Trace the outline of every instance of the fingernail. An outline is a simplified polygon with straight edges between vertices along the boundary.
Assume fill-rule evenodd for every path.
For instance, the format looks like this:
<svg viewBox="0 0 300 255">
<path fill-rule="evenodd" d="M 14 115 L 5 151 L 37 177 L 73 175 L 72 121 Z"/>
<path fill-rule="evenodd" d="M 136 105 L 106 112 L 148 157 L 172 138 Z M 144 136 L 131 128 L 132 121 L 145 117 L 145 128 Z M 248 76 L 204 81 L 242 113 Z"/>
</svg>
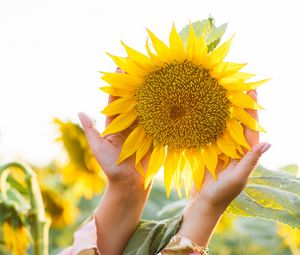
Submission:
<svg viewBox="0 0 300 255">
<path fill-rule="evenodd" d="M 261 155 L 262 154 L 266 152 L 268 149 L 269 151 L 269 149 L 271 146 L 271 144 L 267 143 L 265 144 L 264 144 L 260 150 Z"/>
<path fill-rule="evenodd" d="M 80 112 L 79 111 L 78 116 L 83 127 L 87 126 L 89 122 L 88 117 L 87 115 L 82 112 Z"/>
<path fill-rule="evenodd" d="M 83 113 L 82 112 L 78 112 L 77 114 L 81 123 L 82 125 L 83 123 Z"/>
<path fill-rule="evenodd" d="M 255 90 L 250 90 L 249 93 L 249 95 L 255 98 L 257 97 L 257 91 Z"/>
</svg>

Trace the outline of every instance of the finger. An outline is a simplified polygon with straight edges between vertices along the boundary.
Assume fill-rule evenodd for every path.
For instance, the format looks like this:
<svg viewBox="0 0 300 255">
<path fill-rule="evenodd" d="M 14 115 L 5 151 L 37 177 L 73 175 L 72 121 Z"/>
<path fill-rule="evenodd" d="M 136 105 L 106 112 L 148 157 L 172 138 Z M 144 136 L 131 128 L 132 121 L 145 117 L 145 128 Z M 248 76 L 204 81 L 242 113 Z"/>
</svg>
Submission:
<svg viewBox="0 0 300 255">
<path fill-rule="evenodd" d="M 107 116 L 106 118 L 105 127 L 107 127 L 112 121 L 116 116 L 116 115 L 112 116 Z M 119 97 L 109 95 L 108 100 L 108 104 L 109 104 L 118 98 Z M 124 73 L 124 72 L 121 68 L 117 67 L 115 72 L 118 73 Z"/>
<path fill-rule="evenodd" d="M 100 143 L 101 143 L 102 139 L 99 133 L 95 127 L 94 123 L 89 116 L 88 116 L 84 113 L 81 112 L 77 114 L 81 122 L 83 130 L 88 141 L 90 147 L 93 152 L 94 152 L 98 151 Z"/>
<path fill-rule="evenodd" d="M 271 144 L 267 143 L 261 143 L 253 146 L 252 150 L 248 152 L 247 153 L 240 161 L 236 166 L 235 171 L 233 171 L 239 181 L 246 181 L 256 166 L 262 154 L 264 154 L 271 146 Z"/>
<path fill-rule="evenodd" d="M 259 143 L 259 133 L 258 131 L 254 131 L 247 127 L 245 127 L 245 135 L 246 139 L 251 147 L 255 146 L 254 145 Z M 257 121 L 258 121 L 258 114 L 257 110 L 246 109 L 247 112 Z M 252 97 L 253 100 L 257 101 L 257 94 L 256 90 L 249 90 L 247 94 Z"/>
</svg>

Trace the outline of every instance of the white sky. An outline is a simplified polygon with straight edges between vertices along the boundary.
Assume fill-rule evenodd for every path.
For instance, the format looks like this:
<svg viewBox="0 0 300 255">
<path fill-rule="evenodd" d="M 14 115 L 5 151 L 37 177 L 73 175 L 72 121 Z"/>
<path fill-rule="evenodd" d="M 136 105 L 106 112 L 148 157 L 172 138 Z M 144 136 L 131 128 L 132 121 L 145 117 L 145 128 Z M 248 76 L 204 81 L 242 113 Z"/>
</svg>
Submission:
<svg viewBox="0 0 300 255">
<path fill-rule="evenodd" d="M 188 0 L 116 1 L 77 0 L 28 1 L 0 0 L 0 162 L 15 159 L 24 159 L 30 162 L 42 164 L 59 154 L 59 147 L 53 144 L 55 127 L 50 123 L 53 116 L 69 118 L 77 122 L 77 112 L 85 111 L 100 123 L 104 120 L 99 113 L 106 101 L 105 95 L 97 89 L 103 85 L 97 70 L 114 71 L 114 65 L 105 54 L 106 50 L 116 55 L 124 53 L 120 44 L 121 40 L 143 52 L 146 36 L 145 27 L 148 27 L 159 36 L 166 40 L 173 21 L 179 29 L 191 20 L 195 21 L 207 17 L 210 13 L 215 19 L 217 25 L 228 22 L 229 26 L 225 38 L 229 38 L 234 32 L 236 36 L 228 60 L 249 63 L 245 70 L 258 74 L 258 78 L 272 77 L 272 81 L 258 90 L 260 102 L 266 109 L 261 115 L 261 123 L 269 132 L 261 138 L 274 145 L 261 161 L 265 166 L 273 168 L 290 163 L 300 164 L 299 146 L 300 142 L 299 132 L 300 128 L 299 113 L 300 109 L 299 88 L 299 73 L 300 41 L 299 30 L 300 18 L 297 0 L 273 1 L 263 0 Z"/>
</svg>

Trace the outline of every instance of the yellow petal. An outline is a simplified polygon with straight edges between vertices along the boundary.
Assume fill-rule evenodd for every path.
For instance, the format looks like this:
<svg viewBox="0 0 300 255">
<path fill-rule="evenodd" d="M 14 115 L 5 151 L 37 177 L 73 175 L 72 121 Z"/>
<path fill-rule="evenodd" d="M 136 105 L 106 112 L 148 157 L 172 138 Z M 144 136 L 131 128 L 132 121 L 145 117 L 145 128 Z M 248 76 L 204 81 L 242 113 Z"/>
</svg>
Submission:
<svg viewBox="0 0 300 255">
<path fill-rule="evenodd" d="M 169 197 L 171 189 L 172 182 L 174 171 L 177 169 L 179 161 L 179 154 L 176 150 L 170 149 L 168 149 L 168 150 L 164 166 L 164 182 L 165 184 L 167 197 Z"/>
<path fill-rule="evenodd" d="M 101 78 L 115 88 L 118 88 L 126 90 L 134 90 L 136 89 L 138 85 L 142 83 L 142 79 L 137 77 L 133 75 L 117 73 L 110 73 L 102 72 L 102 74 L 104 74 Z"/>
<path fill-rule="evenodd" d="M 243 64 L 231 62 L 221 62 L 212 68 L 211 73 L 212 76 L 219 80 L 224 77 L 226 77 L 234 74 L 240 71 L 246 64 L 244 62 Z"/>
<path fill-rule="evenodd" d="M 135 152 L 139 149 L 143 142 L 144 136 L 145 138 L 145 133 L 141 126 L 137 126 L 128 136 L 123 145 L 122 148 L 117 164 L 119 164 L 127 158 L 129 157 Z"/>
<path fill-rule="evenodd" d="M 159 145 L 155 147 L 154 148 L 151 154 L 148 165 L 148 170 L 147 168 L 145 180 L 144 187 L 147 188 L 151 182 L 153 178 L 159 170 L 160 168 L 163 164 L 165 160 L 165 149 L 163 145 Z"/>
<path fill-rule="evenodd" d="M 216 172 L 216 168 L 218 160 L 217 154 L 211 146 L 205 146 L 205 147 L 200 149 L 201 155 L 203 162 L 211 174 L 212 176 L 215 180 L 217 179 Z"/>
<path fill-rule="evenodd" d="M 204 177 L 205 173 L 205 167 L 201 156 L 201 152 L 197 150 L 191 150 L 186 152 L 186 156 L 189 160 L 192 170 L 193 179 L 196 187 L 198 191 L 200 191 Z"/>
<path fill-rule="evenodd" d="M 106 54 L 115 62 L 115 64 L 127 73 L 137 75 L 135 76 L 144 77 L 147 73 L 148 71 L 141 68 L 136 65 L 131 59 L 127 58 L 119 57 L 120 56 L 115 56 L 109 53 Z"/>
<path fill-rule="evenodd" d="M 265 83 L 269 81 L 271 79 L 266 79 L 261 81 L 246 83 L 239 83 L 223 84 L 219 84 L 222 85 L 226 90 L 233 91 L 244 91 L 253 90 Z"/>
<path fill-rule="evenodd" d="M 149 136 L 145 134 L 145 137 L 144 137 L 142 145 L 140 146 L 136 153 L 136 164 L 141 161 L 146 154 L 150 148 L 152 143 L 152 139 L 150 138 L 149 137 Z"/>
<path fill-rule="evenodd" d="M 173 24 L 172 29 L 169 38 L 170 49 L 172 54 L 174 58 L 175 59 L 181 62 L 183 62 L 185 59 L 185 49 L 181 39 L 179 35 L 176 30 L 174 23 Z"/>
<path fill-rule="evenodd" d="M 196 41 L 197 46 L 196 51 L 197 49 L 196 56 L 196 57 L 193 62 L 197 65 L 198 65 L 202 64 L 205 60 L 207 56 L 208 52 L 208 50 L 206 42 L 204 37 L 203 35 Z"/>
<path fill-rule="evenodd" d="M 151 60 L 145 55 L 139 52 L 134 49 L 129 47 L 122 41 L 121 42 L 127 53 L 129 58 L 133 60 L 137 66 L 150 72 L 153 70 L 154 66 Z"/>
<path fill-rule="evenodd" d="M 179 161 L 178 166 L 174 174 L 174 184 L 176 188 L 178 194 L 180 198 L 182 197 L 181 188 L 182 173 L 184 168 L 185 163 L 185 159 L 183 155 L 181 153 Z"/>
<path fill-rule="evenodd" d="M 152 33 L 148 28 L 147 31 L 149 35 L 152 42 L 154 48 L 158 56 L 166 62 L 173 62 L 174 60 L 174 59 L 169 48 L 168 47 L 165 43 L 156 37 L 154 33 Z"/>
<path fill-rule="evenodd" d="M 188 160 L 186 160 L 183 172 L 184 180 L 184 188 L 187 199 L 188 198 L 190 193 L 193 181 L 193 177 L 192 179 L 193 174 L 191 164 L 192 163 Z"/>
<path fill-rule="evenodd" d="M 225 133 L 219 137 L 218 136 L 217 143 L 217 144 L 220 150 L 225 154 L 232 158 L 240 158 L 236 151 L 236 146 L 234 142 L 230 137 L 227 132 L 223 132 Z"/>
<path fill-rule="evenodd" d="M 137 172 L 143 177 L 145 176 L 145 173 L 142 165 L 140 162 L 136 164 L 135 167 Z"/>
<path fill-rule="evenodd" d="M 242 148 L 239 144 L 236 144 L 237 151 L 242 155 L 244 155 L 244 152 Z"/>
<path fill-rule="evenodd" d="M 193 169 L 193 177 L 195 185 L 198 191 L 200 191 L 204 178 L 205 174 L 205 168 L 204 164 L 200 159 L 199 161 L 196 168 Z"/>
<path fill-rule="evenodd" d="M 156 66 L 160 66 L 160 67 L 164 65 L 164 61 L 157 56 L 153 53 L 152 52 L 149 45 L 149 41 L 147 37 L 146 45 L 146 49 L 149 56 L 152 61 Z"/>
<path fill-rule="evenodd" d="M 102 134 L 102 135 L 106 135 L 116 133 L 124 130 L 130 126 L 136 119 L 137 117 L 137 113 L 134 111 L 132 111 L 127 113 L 121 114 L 114 119 L 106 128 Z"/>
<path fill-rule="evenodd" d="M 227 98 L 235 105 L 240 107 L 245 108 L 256 110 L 260 110 L 263 109 L 253 98 L 246 94 L 242 92 L 228 92 L 227 94 Z"/>
<path fill-rule="evenodd" d="M 108 94 L 112 96 L 121 97 L 133 97 L 135 93 L 135 91 L 133 90 L 129 90 L 117 88 L 110 86 L 106 86 L 104 87 L 100 87 L 99 89 Z"/>
<path fill-rule="evenodd" d="M 251 149 L 248 143 L 245 138 L 244 131 L 243 127 L 242 126 L 237 120 L 233 119 L 229 119 L 227 122 L 227 128 L 228 132 L 233 139 L 239 144 L 243 146 L 247 149 L 249 150 Z"/>
<path fill-rule="evenodd" d="M 132 110 L 136 104 L 135 100 L 132 98 L 119 98 L 113 101 L 103 109 L 102 113 L 107 116 L 111 116 L 119 114 L 128 112 Z"/>
<path fill-rule="evenodd" d="M 191 61 L 192 61 L 196 58 L 197 46 L 196 41 L 197 43 L 197 38 L 194 31 L 193 26 L 190 22 L 189 31 L 189 36 L 187 46 L 187 53 L 186 51 L 187 56 L 185 57 Z"/>
<path fill-rule="evenodd" d="M 223 161 L 224 162 L 222 167 L 221 170 L 222 171 L 227 167 L 230 161 L 230 159 L 227 155 L 223 154 L 222 153 L 219 157 L 219 159 Z"/>
<path fill-rule="evenodd" d="M 239 83 L 245 82 L 247 80 L 255 76 L 255 74 L 248 73 L 242 72 L 238 72 L 223 78 L 219 80 L 219 83 L 222 84 Z"/>
<path fill-rule="evenodd" d="M 215 142 L 211 144 L 212 147 L 217 154 L 218 155 L 222 154 L 222 152 L 218 147 L 216 143 L 217 142 Z"/>
<path fill-rule="evenodd" d="M 237 119 L 243 123 L 245 125 L 251 129 L 255 131 L 266 132 L 264 128 L 249 114 L 243 109 L 238 107 L 232 107 L 232 111 L 233 117 Z"/>
<path fill-rule="evenodd" d="M 223 61 L 227 54 L 230 48 L 233 37 L 232 35 L 232 37 L 220 46 L 215 50 L 210 53 L 206 59 L 203 64 L 204 67 L 209 69 L 213 67 Z"/>
</svg>

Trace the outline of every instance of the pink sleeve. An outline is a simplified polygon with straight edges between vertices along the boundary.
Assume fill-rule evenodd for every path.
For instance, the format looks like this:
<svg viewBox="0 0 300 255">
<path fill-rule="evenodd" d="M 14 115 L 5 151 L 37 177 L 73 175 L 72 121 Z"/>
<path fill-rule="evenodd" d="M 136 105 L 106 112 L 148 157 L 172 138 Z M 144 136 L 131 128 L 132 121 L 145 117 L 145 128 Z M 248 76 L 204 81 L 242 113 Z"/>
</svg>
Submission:
<svg viewBox="0 0 300 255">
<path fill-rule="evenodd" d="M 83 254 L 100 255 L 100 253 L 97 247 L 97 236 L 96 225 L 94 217 L 92 217 L 91 220 L 86 223 L 75 232 L 74 237 L 73 245 L 59 253 L 58 255 L 78 255 Z"/>
</svg>

